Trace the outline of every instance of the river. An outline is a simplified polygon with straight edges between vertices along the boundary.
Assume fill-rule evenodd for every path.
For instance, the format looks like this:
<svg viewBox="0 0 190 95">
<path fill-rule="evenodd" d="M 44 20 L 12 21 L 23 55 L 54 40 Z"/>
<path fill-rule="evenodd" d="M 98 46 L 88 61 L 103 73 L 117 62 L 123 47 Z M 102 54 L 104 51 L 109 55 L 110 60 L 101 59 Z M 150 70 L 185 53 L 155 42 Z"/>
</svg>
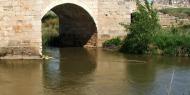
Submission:
<svg viewBox="0 0 190 95">
<path fill-rule="evenodd" d="M 53 59 L 45 60 L 0 60 L 0 95 L 167 95 L 167 94 L 171 85 L 170 95 L 190 95 L 190 58 L 186 57 L 156 56 L 130 55 L 126 55 L 116 52 L 108 51 L 101 49 L 95 49 L 73 48 L 49 48 L 45 50 L 47 55 L 53 57 Z M 174 75 L 172 80 L 172 74 Z"/>
</svg>

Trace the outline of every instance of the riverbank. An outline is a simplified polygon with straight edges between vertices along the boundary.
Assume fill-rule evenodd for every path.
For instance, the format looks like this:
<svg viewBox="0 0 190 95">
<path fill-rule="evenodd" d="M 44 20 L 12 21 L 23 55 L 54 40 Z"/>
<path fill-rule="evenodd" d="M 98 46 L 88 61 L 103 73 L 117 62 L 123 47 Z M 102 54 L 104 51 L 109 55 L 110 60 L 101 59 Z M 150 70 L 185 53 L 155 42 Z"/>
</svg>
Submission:
<svg viewBox="0 0 190 95">
<path fill-rule="evenodd" d="M 143 39 L 135 41 L 133 41 L 134 43 L 129 42 L 129 40 L 127 37 L 123 40 L 118 40 L 118 38 L 114 38 L 110 40 L 108 40 L 103 44 L 103 48 L 106 50 L 113 51 L 117 51 L 125 53 L 134 54 L 139 54 L 156 55 L 164 55 L 181 56 L 186 56 L 190 57 L 190 25 L 186 25 L 184 26 L 176 27 L 172 27 L 168 28 L 160 29 L 160 31 L 156 32 L 150 37 L 149 38 L 150 42 L 148 43 L 146 48 L 142 49 L 141 44 L 145 44 L 139 42 L 143 42 Z M 135 46 L 136 44 L 136 48 Z"/>
<path fill-rule="evenodd" d="M 108 45 L 103 45 L 103 48 L 110 51 L 119 51 L 124 53 L 135 54 L 139 54 L 156 55 L 165 55 L 182 56 L 190 56 L 190 26 L 181 26 L 183 27 L 167 28 L 163 29 L 157 32 L 150 38 L 149 38 L 151 42 L 148 44 L 147 45 L 146 49 L 145 49 L 141 52 L 139 51 L 143 49 L 142 48 L 140 45 L 136 47 L 133 47 L 132 46 L 135 46 L 136 43 L 131 45 L 130 47 L 126 46 L 132 43 L 129 43 L 127 38 L 123 40 L 116 45 L 111 43 L 114 43 L 110 40 L 109 40 L 106 42 L 110 44 Z M 138 50 L 135 50 L 136 49 Z"/>
<path fill-rule="evenodd" d="M 152 41 L 149 47 L 149 52 L 147 53 L 154 54 L 168 55 L 181 56 L 190 56 L 190 42 L 189 44 L 190 40 L 190 25 L 186 26 L 178 27 L 173 28 L 165 29 L 163 29 L 160 31 L 156 33 L 155 34 L 152 38 Z"/>
</svg>

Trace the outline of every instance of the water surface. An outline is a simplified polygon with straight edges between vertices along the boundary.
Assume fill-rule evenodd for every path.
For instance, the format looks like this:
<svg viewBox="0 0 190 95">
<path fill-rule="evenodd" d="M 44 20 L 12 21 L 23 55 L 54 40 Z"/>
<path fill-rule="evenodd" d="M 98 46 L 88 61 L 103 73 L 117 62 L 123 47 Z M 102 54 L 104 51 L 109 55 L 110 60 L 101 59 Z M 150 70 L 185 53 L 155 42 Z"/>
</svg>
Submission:
<svg viewBox="0 0 190 95">
<path fill-rule="evenodd" d="M 175 72 L 174 78 L 172 84 L 171 95 L 190 95 L 190 58 L 186 57 L 169 57 L 155 56 L 129 55 L 125 55 L 120 53 L 102 50 L 103 49 L 95 49 L 73 48 L 47 48 L 46 51 L 48 55 L 54 58 L 49 60 L 44 61 L 36 60 L 0 60 L 0 95 L 166 95 L 170 84 L 171 78 L 173 71 Z"/>
</svg>

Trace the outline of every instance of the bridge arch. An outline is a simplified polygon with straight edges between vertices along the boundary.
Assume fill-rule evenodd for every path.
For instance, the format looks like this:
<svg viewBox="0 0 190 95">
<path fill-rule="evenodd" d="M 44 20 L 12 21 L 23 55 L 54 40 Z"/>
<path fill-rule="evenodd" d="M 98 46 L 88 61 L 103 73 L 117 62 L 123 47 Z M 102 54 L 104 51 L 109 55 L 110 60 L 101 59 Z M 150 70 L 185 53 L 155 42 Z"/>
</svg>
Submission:
<svg viewBox="0 0 190 95">
<path fill-rule="evenodd" d="M 59 17 L 59 37 L 58 46 L 62 47 L 63 46 L 82 47 L 80 46 L 87 47 L 96 47 L 97 45 L 97 27 L 95 14 L 93 13 L 93 9 L 88 7 L 84 2 L 76 0 L 72 0 L 68 1 L 64 0 L 56 0 L 58 1 L 54 1 L 43 10 L 42 14 L 41 19 L 43 19 L 43 17 L 47 12 L 51 10 L 52 11 Z"/>
<path fill-rule="evenodd" d="M 44 8 L 46 9 L 43 9 L 41 15 L 41 20 L 45 14 L 50 10 L 55 7 L 59 5 L 66 4 L 71 3 L 69 4 L 74 4 L 79 6 L 86 10 L 94 20 L 97 26 L 97 19 L 96 21 L 97 18 L 94 13 L 93 10 L 92 6 L 90 6 L 86 3 L 84 1 L 74 0 L 56 0 L 54 1 L 50 1 L 53 3 L 51 3 Z"/>
</svg>

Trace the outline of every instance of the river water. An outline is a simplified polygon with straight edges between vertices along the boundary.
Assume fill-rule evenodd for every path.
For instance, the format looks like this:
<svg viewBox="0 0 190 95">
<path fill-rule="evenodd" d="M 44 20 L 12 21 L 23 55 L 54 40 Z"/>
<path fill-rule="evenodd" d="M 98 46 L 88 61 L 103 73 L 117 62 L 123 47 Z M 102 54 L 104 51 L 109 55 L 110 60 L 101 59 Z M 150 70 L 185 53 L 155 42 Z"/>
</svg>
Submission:
<svg viewBox="0 0 190 95">
<path fill-rule="evenodd" d="M 53 59 L 45 60 L 46 61 L 38 60 L 0 60 L 0 95 L 167 95 L 167 94 L 171 85 L 170 95 L 190 95 L 190 58 L 186 57 L 153 56 L 131 55 L 125 55 L 117 52 L 107 51 L 100 49 L 69 48 L 49 48 L 44 51 L 49 55 L 53 57 Z M 175 74 L 171 80 L 173 72 Z"/>
</svg>

